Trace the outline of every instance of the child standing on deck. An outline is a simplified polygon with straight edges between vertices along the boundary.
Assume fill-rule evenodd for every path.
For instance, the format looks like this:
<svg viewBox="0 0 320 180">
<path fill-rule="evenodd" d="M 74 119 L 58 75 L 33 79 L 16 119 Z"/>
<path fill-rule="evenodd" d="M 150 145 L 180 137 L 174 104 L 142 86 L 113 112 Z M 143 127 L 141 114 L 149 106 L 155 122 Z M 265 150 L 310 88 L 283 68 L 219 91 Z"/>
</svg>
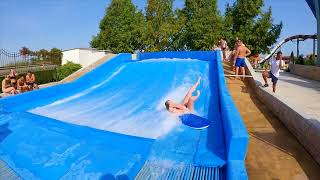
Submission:
<svg viewBox="0 0 320 180">
<path fill-rule="evenodd" d="M 282 52 L 280 50 L 277 54 L 276 59 L 271 59 L 269 63 L 269 67 L 270 65 L 271 67 L 270 71 L 265 70 L 262 75 L 265 82 L 264 88 L 269 86 L 267 80 L 267 78 L 271 78 L 273 85 L 273 90 L 274 94 L 276 90 L 276 85 L 280 74 L 280 70 L 283 66 L 282 56 Z"/>
</svg>

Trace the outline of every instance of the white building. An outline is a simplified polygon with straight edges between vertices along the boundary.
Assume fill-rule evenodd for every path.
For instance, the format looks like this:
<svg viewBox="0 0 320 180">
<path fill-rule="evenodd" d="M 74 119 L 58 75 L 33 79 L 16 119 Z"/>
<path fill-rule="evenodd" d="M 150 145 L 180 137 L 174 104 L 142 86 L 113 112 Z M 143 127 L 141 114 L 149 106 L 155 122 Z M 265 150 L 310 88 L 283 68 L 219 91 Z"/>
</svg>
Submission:
<svg viewBox="0 0 320 180">
<path fill-rule="evenodd" d="M 99 50 L 91 48 L 72 48 L 74 49 L 70 49 L 64 50 L 62 51 L 63 55 L 62 60 L 62 65 L 65 64 L 69 61 L 79 64 L 83 67 L 85 67 L 91 64 L 104 57 L 108 54 L 112 52 L 111 51 Z"/>
</svg>

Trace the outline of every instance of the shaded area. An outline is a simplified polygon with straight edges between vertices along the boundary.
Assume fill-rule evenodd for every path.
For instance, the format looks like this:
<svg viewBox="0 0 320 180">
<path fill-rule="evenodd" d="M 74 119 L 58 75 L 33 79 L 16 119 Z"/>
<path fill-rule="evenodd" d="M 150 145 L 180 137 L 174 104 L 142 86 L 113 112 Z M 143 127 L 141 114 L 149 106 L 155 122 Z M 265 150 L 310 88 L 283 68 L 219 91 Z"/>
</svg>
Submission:
<svg viewBox="0 0 320 180">
<path fill-rule="evenodd" d="M 249 179 L 315 179 L 319 179 L 320 175 L 320 166 L 315 162 L 311 156 L 296 139 L 276 117 L 268 109 L 263 103 L 261 103 L 247 83 L 237 80 L 233 80 L 226 78 L 228 87 L 231 95 L 232 96 L 249 132 L 250 138 L 249 146 L 246 161 L 246 165 Z M 231 66 L 228 64 L 224 64 L 225 72 L 227 74 L 232 74 Z"/>
<path fill-rule="evenodd" d="M 7 123 L 6 123 L 2 125 L 0 125 L 0 143 L 12 132 L 8 127 L 9 125 L 8 121 Z"/>
<path fill-rule="evenodd" d="M 101 176 L 99 180 L 129 180 L 129 177 L 127 175 L 123 174 L 115 176 L 111 174 L 106 174 L 102 176 Z"/>
</svg>

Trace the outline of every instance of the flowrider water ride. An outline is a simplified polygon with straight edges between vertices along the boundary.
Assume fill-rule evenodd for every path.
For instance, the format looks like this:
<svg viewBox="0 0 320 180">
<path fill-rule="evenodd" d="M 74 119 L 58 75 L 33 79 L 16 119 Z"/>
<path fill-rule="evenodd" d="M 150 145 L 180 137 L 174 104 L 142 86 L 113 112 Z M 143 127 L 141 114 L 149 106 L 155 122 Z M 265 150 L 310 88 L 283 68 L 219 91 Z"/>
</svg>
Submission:
<svg viewBox="0 0 320 180">
<path fill-rule="evenodd" d="M 196 51 L 192 52 L 169 52 L 147 53 L 140 54 L 137 60 L 132 60 L 131 54 L 120 54 L 73 82 L 55 86 L 1 99 L 0 104 L 0 161 L 2 177 L 6 176 L 28 179 L 158 179 L 234 179 L 247 179 L 244 160 L 248 143 L 248 135 L 246 129 L 227 89 L 220 55 L 220 51 Z M 180 102 L 189 88 L 199 77 L 203 77 L 199 88 L 201 94 L 195 105 L 195 110 L 190 116 L 183 118 L 169 113 L 165 108 L 164 103 L 168 99 Z M 200 124 L 195 124 L 191 121 L 199 120 Z"/>
</svg>

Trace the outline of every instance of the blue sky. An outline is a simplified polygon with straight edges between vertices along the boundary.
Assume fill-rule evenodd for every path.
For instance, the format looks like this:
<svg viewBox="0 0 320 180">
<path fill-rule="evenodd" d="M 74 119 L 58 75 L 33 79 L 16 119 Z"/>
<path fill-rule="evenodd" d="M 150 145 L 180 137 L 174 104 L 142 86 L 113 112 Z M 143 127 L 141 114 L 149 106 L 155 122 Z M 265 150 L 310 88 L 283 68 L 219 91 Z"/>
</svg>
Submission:
<svg viewBox="0 0 320 180">
<path fill-rule="evenodd" d="M 91 39 L 93 35 L 97 34 L 99 23 L 105 13 L 105 8 L 112 0 L 29 0 L 0 0 L 0 48 L 5 48 L 12 52 L 19 50 L 22 46 L 26 46 L 33 50 L 37 50 L 42 48 L 49 49 L 53 47 L 64 49 L 79 47 L 88 47 Z M 265 0 L 265 8 L 272 6 L 274 21 L 277 22 L 283 21 L 284 27 L 279 40 L 291 35 L 300 34 L 312 34 L 316 33 L 316 20 L 308 6 L 304 0 Z M 303 55 L 312 52 L 312 42 L 308 41 L 301 44 Z M 218 6 L 223 14 L 226 3 L 235 1 L 233 0 L 218 0 Z M 144 9 L 147 0 L 133 0 L 133 3 L 137 5 L 139 9 Z M 291 43 L 283 48 L 283 52 L 288 52 L 295 51 L 295 44 Z M 174 7 L 183 7 L 185 0 L 175 0 Z"/>
</svg>

